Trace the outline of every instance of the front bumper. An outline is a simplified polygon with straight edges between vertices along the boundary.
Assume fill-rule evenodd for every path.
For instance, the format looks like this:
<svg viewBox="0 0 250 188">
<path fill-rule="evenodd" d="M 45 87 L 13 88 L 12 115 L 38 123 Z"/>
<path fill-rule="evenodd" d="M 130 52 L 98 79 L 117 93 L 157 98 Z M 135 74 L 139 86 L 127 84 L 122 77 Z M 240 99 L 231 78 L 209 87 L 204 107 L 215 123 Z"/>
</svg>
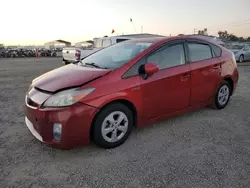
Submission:
<svg viewBox="0 0 250 188">
<path fill-rule="evenodd" d="M 26 104 L 25 107 L 25 116 L 26 114 L 25 121 L 26 125 L 32 134 L 40 141 L 44 143 L 58 148 L 67 149 L 71 149 L 76 147 L 85 145 L 89 144 L 90 140 L 90 129 L 94 115 L 98 112 L 98 108 L 97 108 L 83 104 L 77 104 L 73 106 L 69 107 L 61 108 L 45 108 L 47 109 L 32 108 Z M 57 141 L 53 140 L 53 123 L 58 123 L 62 124 L 62 129 L 61 140 Z"/>
<path fill-rule="evenodd" d="M 40 134 L 36 131 L 32 122 L 26 117 L 25 116 L 25 121 L 26 125 L 30 131 L 33 135 L 34 136 L 40 141 L 43 142 L 43 139 Z"/>
</svg>

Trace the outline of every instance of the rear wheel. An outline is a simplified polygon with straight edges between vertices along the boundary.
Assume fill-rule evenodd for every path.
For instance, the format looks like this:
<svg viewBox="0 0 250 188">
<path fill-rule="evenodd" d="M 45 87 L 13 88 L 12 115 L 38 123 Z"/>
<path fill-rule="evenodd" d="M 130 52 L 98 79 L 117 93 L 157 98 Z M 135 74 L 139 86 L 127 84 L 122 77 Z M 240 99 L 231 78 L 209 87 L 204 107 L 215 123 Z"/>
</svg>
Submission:
<svg viewBox="0 0 250 188">
<path fill-rule="evenodd" d="M 239 61 L 241 64 L 244 60 L 244 55 L 240 55 L 239 60 Z"/>
<path fill-rule="evenodd" d="M 93 125 L 93 141 L 99 146 L 105 148 L 113 148 L 118 146 L 125 142 L 130 134 L 132 130 L 133 123 L 133 115 L 130 109 L 126 106 L 120 103 L 115 103 L 108 106 L 101 110 L 101 111 L 97 116 Z"/>
<path fill-rule="evenodd" d="M 222 109 L 226 107 L 230 99 L 230 96 L 232 88 L 231 88 L 230 84 L 226 81 L 224 80 L 220 85 L 220 86 L 217 91 L 217 93 L 215 97 L 214 102 L 212 106 L 213 107 L 217 109 Z"/>
</svg>

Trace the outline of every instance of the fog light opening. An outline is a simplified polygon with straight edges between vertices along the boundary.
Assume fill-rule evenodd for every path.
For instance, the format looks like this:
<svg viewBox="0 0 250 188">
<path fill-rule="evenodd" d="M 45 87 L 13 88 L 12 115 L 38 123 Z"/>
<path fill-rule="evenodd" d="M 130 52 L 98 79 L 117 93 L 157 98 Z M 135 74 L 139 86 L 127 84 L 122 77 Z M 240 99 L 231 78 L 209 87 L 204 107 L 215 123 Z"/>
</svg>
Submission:
<svg viewBox="0 0 250 188">
<path fill-rule="evenodd" d="M 59 123 L 54 123 L 53 126 L 53 139 L 56 141 L 60 141 L 61 139 L 62 125 Z"/>
</svg>

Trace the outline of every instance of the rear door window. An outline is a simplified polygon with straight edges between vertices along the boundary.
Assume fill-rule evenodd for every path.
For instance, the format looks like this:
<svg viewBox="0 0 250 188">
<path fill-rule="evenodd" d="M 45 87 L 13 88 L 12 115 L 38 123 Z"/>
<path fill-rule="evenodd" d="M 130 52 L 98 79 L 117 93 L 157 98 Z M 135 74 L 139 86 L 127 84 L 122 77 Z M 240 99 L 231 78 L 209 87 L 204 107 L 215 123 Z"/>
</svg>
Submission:
<svg viewBox="0 0 250 188">
<path fill-rule="evenodd" d="M 200 61 L 208 59 L 213 58 L 211 47 L 207 44 L 191 42 L 188 43 L 188 44 L 190 59 L 193 62 Z"/>
</svg>

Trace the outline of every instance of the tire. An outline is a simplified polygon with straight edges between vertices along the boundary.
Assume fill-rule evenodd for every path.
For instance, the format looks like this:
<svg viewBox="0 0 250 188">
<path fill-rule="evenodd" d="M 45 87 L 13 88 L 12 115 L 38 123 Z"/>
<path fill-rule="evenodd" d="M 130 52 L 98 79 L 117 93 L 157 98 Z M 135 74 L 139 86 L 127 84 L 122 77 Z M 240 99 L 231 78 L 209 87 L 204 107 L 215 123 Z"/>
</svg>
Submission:
<svg viewBox="0 0 250 188">
<path fill-rule="evenodd" d="M 239 57 L 239 61 L 241 64 L 244 60 L 244 55 L 242 53 Z"/>
<path fill-rule="evenodd" d="M 220 85 L 215 96 L 214 101 L 212 105 L 213 108 L 216 109 L 220 109 L 218 110 L 225 108 L 227 105 L 230 99 L 231 93 L 232 93 L 232 89 L 230 85 L 227 81 L 224 80 Z M 224 95 L 222 94 L 223 92 L 224 90 Z M 223 99 L 224 97 L 224 101 Z"/>
<path fill-rule="evenodd" d="M 92 132 L 92 136 L 94 143 L 100 147 L 106 148 L 106 149 L 118 147 L 126 141 L 130 134 L 131 133 L 134 122 L 134 120 L 132 112 L 127 106 L 120 103 L 114 103 L 109 105 L 103 109 L 98 113 L 92 126 L 93 126 Z M 119 117 L 123 117 L 121 123 L 118 122 Z M 111 122 L 112 118 L 115 121 Z"/>
</svg>

